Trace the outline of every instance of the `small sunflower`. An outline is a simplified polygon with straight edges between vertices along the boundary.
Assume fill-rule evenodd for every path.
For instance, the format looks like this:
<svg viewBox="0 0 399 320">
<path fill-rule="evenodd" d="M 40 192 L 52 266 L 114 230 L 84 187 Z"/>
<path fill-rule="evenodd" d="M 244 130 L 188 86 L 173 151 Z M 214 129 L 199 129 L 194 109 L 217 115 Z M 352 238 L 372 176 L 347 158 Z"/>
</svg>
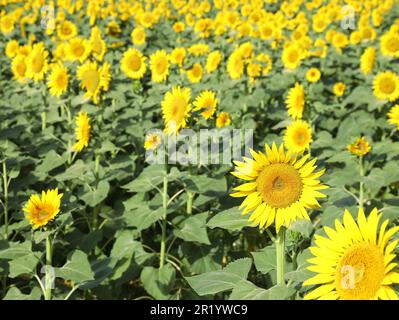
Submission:
<svg viewBox="0 0 399 320">
<path fill-rule="evenodd" d="M 133 43 L 133 44 L 138 46 L 144 44 L 146 41 L 146 33 L 144 28 L 140 26 L 134 28 L 131 34 L 131 39 Z"/>
<path fill-rule="evenodd" d="M 91 127 L 90 123 L 90 119 L 87 114 L 86 112 L 80 111 L 75 120 L 76 124 L 75 134 L 77 142 L 75 143 L 74 148 L 75 151 L 80 152 L 85 148 L 88 147 L 90 136 Z"/>
<path fill-rule="evenodd" d="M 398 58 L 399 56 L 399 34 L 394 32 L 389 32 L 381 36 L 380 41 L 380 46 L 382 54 L 386 56 Z"/>
<path fill-rule="evenodd" d="M 308 123 L 304 121 L 300 120 L 296 120 L 288 126 L 284 136 L 284 143 L 287 148 L 293 152 L 297 153 L 301 153 L 310 148 L 310 144 L 312 143 L 312 131 Z"/>
<path fill-rule="evenodd" d="M 66 59 L 72 61 L 77 61 L 82 62 L 87 59 L 91 52 L 91 48 L 90 43 L 88 40 L 81 38 L 77 37 L 70 40 L 69 41 L 66 46 L 65 51 L 66 55 Z"/>
<path fill-rule="evenodd" d="M 381 217 L 376 208 L 372 210 L 367 219 L 361 208 L 355 221 L 350 212 L 345 210 L 342 223 L 337 219 L 335 223 L 335 230 L 329 227 L 323 227 L 327 237 L 315 234 L 315 245 L 309 249 L 315 257 L 308 260 L 311 265 L 307 269 L 317 274 L 304 282 L 303 286 L 318 285 L 318 287 L 305 295 L 304 299 L 347 300 L 360 300 L 381 299 L 386 300 L 399 299 L 392 285 L 399 283 L 399 273 L 394 271 L 397 264 L 391 261 L 396 258 L 395 250 L 399 240 L 389 241 L 399 231 L 399 225 L 387 230 L 389 221 L 385 220 L 378 229 Z"/>
<path fill-rule="evenodd" d="M 171 63 L 180 66 L 182 66 L 186 58 L 186 49 L 181 47 L 177 48 L 176 48 L 171 52 L 170 57 Z"/>
<path fill-rule="evenodd" d="M 285 68 L 293 70 L 298 68 L 303 58 L 303 54 L 300 48 L 296 45 L 291 45 L 283 49 L 282 56 L 282 61 Z"/>
<path fill-rule="evenodd" d="M 14 40 L 10 40 L 7 44 L 6 47 L 5 52 L 8 58 L 12 59 L 13 58 L 18 54 L 19 49 L 19 45 L 18 41 Z"/>
<path fill-rule="evenodd" d="M 394 101 L 399 98 L 399 76 L 393 72 L 388 71 L 378 73 L 374 79 L 373 84 L 373 92 L 375 97 L 379 99 L 384 100 Z"/>
<path fill-rule="evenodd" d="M 195 63 L 192 67 L 191 69 L 187 70 L 187 76 L 190 82 L 193 83 L 197 83 L 201 81 L 203 76 L 203 69 L 200 63 Z"/>
<path fill-rule="evenodd" d="M 315 68 L 311 68 L 307 71 L 306 75 L 306 79 L 310 82 L 313 83 L 318 81 L 320 79 L 321 75 L 319 69 Z"/>
<path fill-rule="evenodd" d="M 159 83 L 165 81 L 169 73 L 169 59 L 167 53 L 163 50 L 159 50 L 150 56 L 150 66 L 152 78 L 152 81 Z"/>
<path fill-rule="evenodd" d="M 81 88 L 86 90 L 85 96 L 88 98 L 92 98 L 93 101 L 96 105 L 99 101 L 99 95 L 102 90 L 107 91 L 111 77 L 110 72 L 110 66 L 108 63 L 104 63 L 102 67 L 98 67 L 97 63 L 95 62 L 86 61 L 83 65 L 79 66 L 77 70 L 77 77 L 80 82 Z"/>
<path fill-rule="evenodd" d="M 339 83 L 335 83 L 333 87 L 333 92 L 335 96 L 340 97 L 344 94 L 346 89 L 346 85 L 342 82 L 337 82 Z"/>
<path fill-rule="evenodd" d="M 230 56 L 227 63 L 227 71 L 231 79 L 235 80 L 239 79 L 242 75 L 244 71 L 244 62 L 240 52 L 236 49 Z"/>
<path fill-rule="evenodd" d="M 282 144 L 278 149 L 274 142 L 271 148 L 266 143 L 265 147 L 266 153 L 256 152 L 251 149 L 252 159 L 244 157 L 244 162 L 234 161 L 236 166 L 235 171 L 231 173 L 236 177 L 248 181 L 246 183 L 234 188 L 235 192 L 230 195 L 234 197 L 246 197 L 239 208 L 244 208 L 243 215 L 252 211 L 249 221 L 253 221 L 256 226 L 268 228 L 274 221 L 277 233 L 282 225 L 289 227 L 291 223 L 299 219 L 310 219 L 305 209 L 320 208 L 317 198 L 323 198 L 326 196 L 317 190 L 328 188 L 317 179 L 324 174 L 325 169 L 315 172 L 315 167 L 316 158 L 308 162 L 310 155 L 306 155 L 298 159 L 295 153 L 289 150 L 286 153 Z"/>
<path fill-rule="evenodd" d="M 121 62 L 121 70 L 129 77 L 133 79 L 141 79 L 144 75 L 146 71 L 146 65 L 145 61 L 146 59 L 141 52 L 133 48 L 131 48 L 126 51 L 123 55 Z"/>
<path fill-rule="evenodd" d="M 220 113 L 219 113 L 216 119 L 216 127 L 221 128 L 227 126 L 228 126 L 232 123 L 230 115 L 226 112 L 222 112 Z"/>
<path fill-rule="evenodd" d="M 211 73 L 217 69 L 222 59 L 222 55 L 221 55 L 220 51 L 216 50 L 210 53 L 207 58 L 205 67 L 206 71 L 208 74 Z"/>
<path fill-rule="evenodd" d="M 162 140 L 160 136 L 156 134 L 150 133 L 151 134 L 147 134 L 145 138 L 144 147 L 147 150 L 156 150 L 160 145 Z"/>
<path fill-rule="evenodd" d="M 365 50 L 361 57 L 360 66 L 361 71 L 366 75 L 371 73 L 374 66 L 376 54 L 376 49 L 372 47 L 370 47 Z"/>
<path fill-rule="evenodd" d="M 217 104 L 216 93 L 211 91 L 207 90 L 202 92 L 201 92 L 199 96 L 197 97 L 193 103 L 194 107 L 193 111 L 203 110 L 205 110 L 201 112 L 201 114 L 206 120 L 210 119 L 216 111 Z"/>
<path fill-rule="evenodd" d="M 62 22 L 57 26 L 57 36 L 62 40 L 68 40 L 74 38 L 77 34 L 77 28 L 75 24 L 70 21 L 66 20 Z"/>
<path fill-rule="evenodd" d="M 37 194 L 31 195 L 29 201 L 22 210 L 26 213 L 26 217 L 31 225 L 35 229 L 42 227 L 46 225 L 52 220 L 53 220 L 60 211 L 61 199 L 63 195 L 58 193 L 58 188 L 50 190 L 42 191 L 41 197 Z"/>
<path fill-rule="evenodd" d="M 48 52 L 44 47 L 44 43 L 38 43 L 33 46 L 32 50 L 28 56 L 26 62 L 27 69 L 26 72 L 26 76 L 31 79 L 32 79 L 36 82 L 44 79 L 45 74 L 48 70 Z"/>
<path fill-rule="evenodd" d="M 18 81 L 20 83 L 25 83 L 28 79 L 26 75 L 27 68 L 26 61 L 26 56 L 19 54 L 17 56 L 13 58 L 11 63 L 11 67 L 14 77 L 14 79 Z"/>
<path fill-rule="evenodd" d="M 366 155 L 366 154 L 370 152 L 371 148 L 370 144 L 368 142 L 364 137 L 360 137 L 353 143 L 347 146 L 347 150 L 351 153 L 360 157 L 362 157 Z"/>
<path fill-rule="evenodd" d="M 93 27 L 89 41 L 91 49 L 92 54 L 98 61 L 102 61 L 106 52 L 107 49 L 106 44 L 102 37 L 99 27 L 95 26 L 96 27 Z"/>
<path fill-rule="evenodd" d="M 290 89 L 286 100 L 286 106 L 288 110 L 288 113 L 292 118 L 297 119 L 301 119 L 304 111 L 305 103 L 305 95 L 304 90 L 302 85 L 296 82 L 294 87 Z"/>
<path fill-rule="evenodd" d="M 161 103 L 163 116 L 165 124 L 165 132 L 168 134 L 174 134 L 179 133 L 180 129 L 185 128 L 187 123 L 186 120 L 191 109 L 190 98 L 191 92 L 189 88 L 182 88 L 178 86 L 177 87 L 173 87 L 171 91 L 165 93 L 164 99 Z"/>
<path fill-rule="evenodd" d="M 396 105 L 392 107 L 388 113 L 388 118 L 389 118 L 388 122 L 391 124 L 392 124 L 396 125 L 398 130 L 399 130 L 399 105 Z"/>
<path fill-rule="evenodd" d="M 61 64 L 55 64 L 53 67 L 51 72 L 48 78 L 48 86 L 50 93 L 54 96 L 58 97 L 67 90 L 68 86 L 69 77 L 67 68 Z"/>
</svg>

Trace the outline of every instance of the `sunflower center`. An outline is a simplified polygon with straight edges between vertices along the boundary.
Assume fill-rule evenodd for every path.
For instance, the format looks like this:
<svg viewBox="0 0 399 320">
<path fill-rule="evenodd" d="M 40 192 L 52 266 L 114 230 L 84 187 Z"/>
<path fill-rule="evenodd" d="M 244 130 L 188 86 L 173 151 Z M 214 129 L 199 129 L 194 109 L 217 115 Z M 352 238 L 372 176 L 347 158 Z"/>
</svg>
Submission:
<svg viewBox="0 0 399 320">
<path fill-rule="evenodd" d="M 73 47 L 73 54 L 77 57 L 81 57 L 83 54 L 85 50 L 84 46 L 79 44 Z"/>
<path fill-rule="evenodd" d="M 267 166 L 260 174 L 256 181 L 258 191 L 265 202 L 272 207 L 277 208 L 285 208 L 298 201 L 302 193 L 303 185 L 299 172 L 291 165 L 283 163 L 278 163 Z"/>
<path fill-rule="evenodd" d="M 133 71 L 138 71 L 140 69 L 141 65 L 141 59 L 136 55 L 132 55 L 134 56 L 131 56 L 128 62 L 129 66 L 129 70 L 130 69 Z"/>
<path fill-rule="evenodd" d="M 288 59 L 291 63 L 295 63 L 298 59 L 298 52 L 297 54 L 296 50 L 292 50 L 294 51 L 290 51 Z"/>
<path fill-rule="evenodd" d="M 66 85 L 67 79 L 66 81 L 66 76 L 64 74 L 60 74 L 56 79 L 57 86 L 60 87 L 65 87 Z"/>
<path fill-rule="evenodd" d="M 378 246 L 363 242 L 354 245 L 346 250 L 339 262 L 336 271 L 336 285 L 337 291 L 340 297 L 346 300 L 358 300 L 371 299 L 375 297 L 385 275 L 384 268 L 384 258 L 382 250 Z"/>
<path fill-rule="evenodd" d="M 37 214 L 38 221 L 39 220 L 43 220 L 47 219 L 50 214 L 44 209 L 40 209 L 40 210 Z"/>
<path fill-rule="evenodd" d="M 156 66 L 156 69 L 157 73 L 162 74 L 165 72 L 166 68 L 166 61 L 162 60 L 161 60 L 157 62 L 155 68 Z"/>
<path fill-rule="evenodd" d="M 383 79 L 382 80 L 380 86 L 382 92 L 384 92 L 386 94 L 392 94 L 395 90 L 395 84 L 391 79 L 387 78 Z"/>
<path fill-rule="evenodd" d="M 32 62 L 32 68 L 35 74 L 41 72 L 42 68 L 43 68 L 44 62 L 42 57 L 38 55 L 37 55 L 33 57 Z"/>
<path fill-rule="evenodd" d="M 301 145 L 305 144 L 308 139 L 308 136 L 306 132 L 301 130 L 298 130 L 295 135 L 295 140 L 297 144 Z"/>
</svg>

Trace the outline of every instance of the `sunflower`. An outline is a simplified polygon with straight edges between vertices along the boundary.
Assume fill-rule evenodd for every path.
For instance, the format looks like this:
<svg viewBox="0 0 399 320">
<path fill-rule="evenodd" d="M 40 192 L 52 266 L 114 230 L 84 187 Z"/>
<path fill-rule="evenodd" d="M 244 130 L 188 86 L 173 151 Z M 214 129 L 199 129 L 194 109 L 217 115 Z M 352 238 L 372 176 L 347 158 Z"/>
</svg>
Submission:
<svg viewBox="0 0 399 320">
<path fill-rule="evenodd" d="M 14 79 L 18 81 L 20 83 L 25 83 L 27 80 L 26 72 L 27 68 L 26 61 L 26 57 L 23 55 L 19 54 L 12 60 L 11 64 L 11 68 L 14 76 Z"/>
<path fill-rule="evenodd" d="M 131 39 L 133 43 L 133 44 L 138 46 L 144 44 L 146 41 L 146 33 L 144 28 L 140 26 L 134 28 L 131 34 Z"/>
<path fill-rule="evenodd" d="M 382 54 L 386 56 L 398 58 L 399 56 L 399 34 L 393 32 L 389 32 L 381 36 L 380 41 L 380 46 Z"/>
<path fill-rule="evenodd" d="M 174 134 L 178 133 L 180 129 L 186 127 L 186 120 L 191 109 L 190 98 L 191 92 L 189 88 L 182 88 L 178 86 L 177 87 L 173 87 L 171 91 L 165 93 L 164 99 L 161 103 L 163 116 L 165 124 L 165 132 L 168 134 Z"/>
<path fill-rule="evenodd" d="M 367 219 L 362 209 L 359 209 L 357 220 L 354 219 L 349 211 L 345 210 L 342 223 L 337 219 L 335 223 L 335 230 L 329 227 L 323 227 L 327 237 L 315 234 L 315 245 L 309 249 L 315 257 L 308 260 L 311 265 L 307 269 L 317 274 L 303 283 L 304 286 L 319 285 L 317 288 L 305 295 L 304 299 L 349 300 L 360 300 L 381 299 L 386 300 L 399 299 L 392 285 L 399 283 L 399 274 L 393 270 L 397 264 L 391 261 L 396 258 L 395 250 L 399 240 L 389 241 L 399 230 L 399 226 L 386 230 L 389 222 L 387 218 L 378 229 L 381 216 L 376 209 L 373 209 Z"/>
<path fill-rule="evenodd" d="M 216 94 L 211 91 L 207 90 L 202 92 L 201 92 L 199 96 L 197 97 L 193 103 L 194 107 L 193 111 L 203 110 L 205 110 L 201 112 L 201 114 L 206 120 L 210 119 L 216 111 L 217 103 Z"/>
<path fill-rule="evenodd" d="M 305 95 L 304 90 L 302 85 L 296 82 L 294 87 L 290 89 L 286 100 L 286 106 L 288 110 L 288 114 L 293 118 L 296 119 L 301 119 L 304 111 L 305 101 Z"/>
<path fill-rule="evenodd" d="M 315 68 L 311 68 L 307 71 L 306 75 L 306 79 L 310 82 L 312 83 L 317 82 L 320 78 L 321 74 L 319 70 L 320 69 Z"/>
<path fill-rule="evenodd" d="M 65 51 L 66 55 L 66 59 L 72 61 L 76 61 L 83 62 L 89 56 L 91 51 L 90 43 L 88 40 L 81 38 L 77 37 L 70 40 L 69 41 L 66 46 Z"/>
<path fill-rule="evenodd" d="M 187 70 L 187 76 L 190 82 L 193 83 L 197 83 L 201 81 L 203 76 L 203 69 L 200 63 L 195 63 L 192 67 L 191 69 Z"/>
<path fill-rule="evenodd" d="M 284 49 L 282 53 L 282 61 L 285 68 L 290 69 L 297 69 L 301 63 L 303 56 L 301 49 L 296 45 L 291 45 L 284 48 Z"/>
<path fill-rule="evenodd" d="M 70 21 L 66 20 L 62 22 L 57 26 L 57 36 L 62 40 L 68 40 L 75 37 L 77 34 L 77 26 Z"/>
<path fill-rule="evenodd" d="M 370 144 L 368 143 L 364 137 L 360 137 L 353 143 L 347 146 L 347 150 L 351 153 L 360 157 L 362 157 L 366 155 L 366 154 L 370 152 L 371 148 Z"/>
<path fill-rule="evenodd" d="M 303 153 L 307 148 L 308 150 L 312 141 L 312 131 L 308 123 L 304 121 L 300 120 L 296 120 L 288 126 L 284 136 L 284 143 L 287 148 L 293 152 L 298 153 Z"/>
<path fill-rule="evenodd" d="M 242 57 L 239 51 L 235 50 L 230 56 L 227 63 L 227 71 L 231 79 L 235 80 L 239 79 L 242 75 L 244 71 L 244 62 Z"/>
<path fill-rule="evenodd" d="M 35 229 L 46 225 L 52 220 L 53 220 L 60 211 L 61 199 L 63 195 L 58 193 L 58 188 L 52 190 L 42 191 L 41 197 L 37 194 L 31 195 L 29 200 L 23 209 L 29 222 L 33 227 Z"/>
<path fill-rule="evenodd" d="M 216 121 L 216 127 L 221 128 L 227 126 L 228 126 L 232 123 L 230 115 L 226 112 L 222 112 L 217 116 Z"/>
<path fill-rule="evenodd" d="M 386 100 L 395 101 L 399 96 L 399 76 L 393 72 L 388 71 L 378 73 L 374 79 L 373 84 L 373 92 L 375 97 L 382 100 Z"/>
<path fill-rule="evenodd" d="M 150 133 L 151 134 L 147 134 L 145 138 L 144 147 L 147 150 L 154 150 L 158 148 L 161 143 L 161 138 L 160 136 L 156 134 Z"/>
<path fill-rule="evenodd" d="M 133 48 L 131 48 L 126 51 L 123 55 L 121 62 L 121 70 L 129 77 L 133 79 L 141 79 L 144 75 L 146 71 L 146 62 L 145 64 L 146 57 L 143 56 L 141 52 Z"/>
<path fill-rule="evenodd" d="M 116 21 L 111 21 L 107 24 L 106 29 L 106 34 L 111 36 L 114 37 L 118 37 L 122 31 L 119 25 Z"/>
<path fill-rule="evenodd" d="M 186 58 L 186 49 L 181 47 L 177 48 L 176 48 L 171 52 L 170 57 L 171 63 L 180 66 L 182 66 Z"/>
<path fill-rule="evenodd" d="M 205 68 L 207 73 L 211 73 L 217 69 L 221 61 L 222 57 L 220 51 L 216 50 L 210 53 L 207 58 Z"/>
<path fill-rule="evenodd" d="M 365 74 L 366 75 L 372 72 L 373 67 L 375 62 L 376 53 L 376 49 L 372 47 L 370 47 L 365 50 L 361 57 L 360 64 L 360 68 L 364 75 Z"/>
<path fill-rule="evenodd" d="M 7 44 L 6 46 L 6 50 L 5 50 L 7 57 L 11 59 L 15 57 L 18 53 L 19 49 L 19 45 L 18 41 L 14 40 L 10 40 Z"/>
<path fill-rule="evenodd" d="M 68 71 L 66 67 L 61 64 L 55 64 L 53 67 L 51 72 L 48 78 L 48 86 L 50 93 L 54 96 L 58 97 L 67 90 L 69 78 Z"/>
<path fill-rule="evenodd" d="M 77 70 L 77 77 L 81 84 L 81 88 L 86 89 L 85 97 L 91 98 L 96 105 L 99 101 L 99 94 L 101 90 L 107 91 L 109 84 L 111 78 L 109 68 L 110 70 L 110 66 L 107 62 L 101 67 L 99 68 L 96 62 L 86 61 L 83 65 L 79 66 Z"/>
<path fill-rule="evenodd" d="M 310 219 L 306 211 L 307 208 L 320 208 L 317 198 L 323 198 L 326 196 L 317 190 L 328 188 L 321 184 L 318 178 L 323 174 L 325 170 L 314 172 L 316 159 L 306 162 L 311 155 L 306 155 L 299 159 L 289 149 L 286 153 L 282 144 L 278 149 L 274 142 L 271 149 L 268 144 L 265 145 L 266 153 L 256 152 L 251 149 L 252 159 L 244 157 L 244 162 L 234 161 L 236 166 L 233 175 L 248 182 L 234 188 L 235 192 L 230 195 L 234 197 L 246 197 L 239 208 L 244 208 L 243 214 L 253 211 L 248 220 L 261 227 L 268 228 L 274 221 L 277 233 L 282 225 L 289 227 L 291 223 L 299 219 Z"/>
<path fill-rule="evenodd" d="M 75 134 L 77 142 L 75 143 L 74 148 L 75 151 L 80 152 L 86 147 L 88 147 L 90 136 L 91 127 L 90 123 L 90 119 L 87 114 L 86 112 L 80 111 L 75 120 L 76 124 Z"/>
<path fill-rule="evenodd" d="M 399 105 L 396 105 L 392 107 L 389 112 L 388 115 L 389 120 L 387 121 L 391 124 L 392 124 L 396 125 L 398 130 L 399 130 Z"/>
<path fill-rule="evenodd" d="M 48 69 L 48 60 L 47 62 L 48 52 L 44 47 L 44 43 L 38 43 L 33 46 L 32 50 L 27 58 L 26 63 L 27 68 L 26 72 L 26 76 L 31 79 L 32 79 L 36 82 L 42 80 L 44 76 Z"/>
<path fill-rule="evenodd" d="M 340 97 L 343 95 L 346 89 L 346 85 L 342 82 L 337 82 L 339 83 L 335 83 L 333 87 L 333 92 L 335 96 Z"/>
<path fill-rule="evenodd" d="M 15 22 L 12 16 L 10 14 L 8 15 L 0 16 L 0 30 L 3 34 L 7 34 L 11 33 L 14 29 L 15 25 L 14 24 Z"/>
<path fill-rule="evenodd" d="M 99 27 L 95 26 L 92 30 L 89 42 L 91 49 L 92 54 L 98 61 L 102 61 L 107 49 L 106 44 L 102 37 Z"/>
<path fill-rule="evenodd" d="M 169 64 L 168 57 L 167 53 L 163 50 L 157 50 L 155 53 L 150 56 L 150 70 L 151 68 L 152 81 L 159 83 L 165 81 L 169 73 Z"/>
<path fill-rule="evenodd" d="M 173 29 L 176 33 L 180 33 L 184 31 L 185 30 L 185 26 L 183 22 L 176 22 L 175 24 L 174 22 Z"/>
</svg>

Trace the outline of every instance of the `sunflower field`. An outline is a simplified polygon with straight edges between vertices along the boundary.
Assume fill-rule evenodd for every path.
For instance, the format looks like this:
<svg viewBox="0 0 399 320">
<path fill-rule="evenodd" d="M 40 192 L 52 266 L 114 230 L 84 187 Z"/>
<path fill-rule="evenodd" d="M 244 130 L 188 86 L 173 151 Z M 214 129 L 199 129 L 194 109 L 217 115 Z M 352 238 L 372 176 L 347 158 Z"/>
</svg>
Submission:
<svg viewBox="0 0 399 320">
<path fill-rule="evenodd" d="M 399 287 L 399 34 L 399 0 L 53 0 L 0 0 L 0 299 L 8 300 L 308 300 L 316 299 L 339 300 L 399 299 Z"/>
</svg>

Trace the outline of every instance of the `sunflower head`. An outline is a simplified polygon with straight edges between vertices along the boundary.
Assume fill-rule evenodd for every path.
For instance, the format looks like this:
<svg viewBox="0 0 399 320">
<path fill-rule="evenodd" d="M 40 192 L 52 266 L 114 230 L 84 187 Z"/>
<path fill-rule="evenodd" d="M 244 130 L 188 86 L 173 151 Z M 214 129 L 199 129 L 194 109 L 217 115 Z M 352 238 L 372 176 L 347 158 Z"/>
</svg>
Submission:
<svg viewBox="0 0 399 320">
<path fill-rule="evenodd" d="M 169 73 L 169 58 L 167 54 L 164 50 L 159 50 L 150 56 L 150 67 L 151 71 L 152 81 L 159 83 L 165 81 Z"/>
<path fill-rule="evenodd" d="M 67 90 L 68 86 L 69 77 L 67 68 L 61 64 L 55 64 L 53 67 L 51 72 L 48 78 L 48 85 L 50 93 L 54 96 L 58 97 Z"/>
<path fill-rule="evenodd" d="M 380 46 L 382 54 L 386 56 L 398 58 L 399 56 L 399 34 L 395 32 L 389 32 L 380 37 Z"/>
<path fill-rule="evenodd" d="M 26 64 L 27 68 L 26 73 L 27 77 L 34 80 L 36 82 L 44 79 L 45 74 L 48 70 L 48 53 L 44 46 L 41 42 L 34 45 L 32 49 L 27 58 Z"/>
<path fill-rule="evenodd" d="M 308 123 L 304 121 L 300 120 L 296 120 L 288 126 L 284 136 L 284 143 L 287 148 L 296 153 L 302 153 L 309 148 L 312 141 L 312 131 Z"/>
<path fill-rule="evenodd" d="M 50 190 L 42 191 L 41 198 L 38 194 L 31 195 L 30 199 L 23 209 L 26 214 L 26 217 L 34 229 L 47 225 L 50 221 L 54 219 L 56 215 L 60 212 L 61 199 L 63 195 L 58 193 L 58 188 Z"/>
<path fill-rule="evenodd" d="M 306 209 L 315 208 L 319 208 L 320 205 L 317 199 L 326 196 L 317 190 L 328 188 L 317 179 L 325 172 L 322 170 L 315 172 L 316 167 L 315 165 L 316 159 L 307 161 L 311 155 L 306 155 L 300 158 L 290 150 L 286 152 L 282 144 L 278 149 L 274 142 L 271 148 L 266 144 L 265 149 L 266 153 L 251 151 L 253 159 L 245 158 L 243 162 L 235 161 L 235 171 L 231 173 L 238 178 L 248 181 L 248 182 L 234 188 L 235 192 L 230 195 L 234 197 L 246 197 L 239 208 L 244 208 L 243 215 L 252 211 L 249 221 L 253 221 L 256 226 L 268 228 L 274 221 L 277 232 L 282 226 L 289 227 L 291 223 L 299 219 L 309 219 Z"/>
<path fill-rule="evenodd" d="M 14 77 L 14 79 L 18 81 L 20 83 L 25 83 L 27 80 L 26 72 L 27 68 L 26 61 L 26 57 L 23 55 L 19 54 L 15 57 L 14 57 L 11 63 L 11 67 Z"/>
<path fill-rule="evenodd" d="M 102 67 L 98 67 L 97 63 L 95 62 L 86 61 L 83 65 L 79 66 L 77 70 L 77 77 L 80 81 L 81 87 L 86 90 L 85 96 L 88 98 L 92 98 L 93 102 L 97 104 L 99 101 L 99 95 L 102 90 L 107 91 L 111 77 L 110 72 L 110 66 L 108 63 L 104 63 Z"/>
<path fill-rule="evenodd" d="M 369 153 L 371 149 L 371 147 L 364 137 L 360 137 L 353 143 L 347 146 L 348 151 L 351 153 L 360 157 L 362 157 Z"/>
<path fill-rule="evenodd" d="M 388 122 L 397 126 L 397 129 L 399 129 L 399 105 L 394 105 L 390 110 L 388 114 Z"/>
<path fill-rule="evenodd" d="M 121 70 L 129 77 L 133 79 L 141 79 L 144 75 L 146 71 L 146 62 L 145 64 L 146 57 L 143 56 L 141 52 L 133 48 L 131 48 L 126 51 L 123 55 L 121 63 Z"/>
<path fill-rule="evenodd" d="M 335 83 L 333 87 L 333 92 L 335 96 L 340 97 L 344 94 L 346 89 L 346 85 L 342 82 L 337 82 L 339 83 Z"/>
<path fill-rule="evenodd" d="M 227 71 L 229 75 L 232 80 L 236 80 L 240 78 L 242 75 L 244 71 L 244 61 L 239 50 L 235 50 L 230 56 L 227 63 Z"/>
<path fill-rule="evenodd" d="M 305 94 L 304 89 L 302 85 L 296 82 L 294 87 L 290 89 L 286 100 L 286 106 L 288 110 L 288 113 L 292 118 L 297 119 L 301 119 L 304 111 L 305 103 Z"/>
<path fill-rule="evenodd" d="M 385 220 L 378 228 L 381 216 L 375 208 L 366 219 L 363 209 L 359 209 L 357 220 L 354 220 L 350 212 L 345 210 L 342 223 L 337 219 L 335 223 L 335 229 L 323 227 L 327 236 L 315 235 L 315 245 L 309 249 L 314 257 L 307 261 L 311 264 L 307 269 L 317 274 L 304 282 L 303 286 L 318 285 L 315 289 L 309 292 L 304 298 L 308 299 L 349 300 L 392 299 L 399 299 L 392 285 L 399 283 L 399 273 L 392 271 L 397 264 L 391 262 L 397 256 L 394 252 L 399 240 L 390 241 L 391 237 L 398 232 L 399 226 L 387 230 L 389 221 Z"/>
<path fill-rule="evenodd" d="M 372 70 L 375 62 L 376 50 L 375 48 L 371 47 L 365 50 L 361 57 L 360 68 L 363 73 L 363 74 L 367 75 L 367 74 L 371 73 Z"/>
<path fill-rule="evenodd" d="M 211 73 L 217 69 L 221 61 L 222 57 L 220 51 L 216 50 L 214 51 L 213 51 L 208 55 L 205 68 L 207 73 Z"/>
<path fill-rule="evenodd" d="M 147 134 L 145 138 L 144 147 L 147 150 L 153 150 L 157 149 L 160 145 L 162 141 L 162 139 L 160 135 L 152 133 L 148 134 Z"/>
<path fill-rule="evenodd" d="M 321 74 L 319 70 L 320 69 L 315 68 L 311 68 L 307 71 L 306 75 L 306 79 L 310 82 L 312 83 L 317 82 L 320 78 Z"/>
<path fill-rule="evenodd" d="M 187 70 L 187 76 L 190 82 L 193 83 L 197 83 L 201 81 L 203 76 L 203 69 L 200 63 L 195 63 L 192 67 L 191 69 Z"/>
<path fill-rule="evenodd" d="M 285 68 L 290 69 L 297 69 L 301 63 L 301 62 L 303 58 L 303 53 L 299 46 L 295 45 L 291 45 L 284 48 L 284 49 L 282 53 L 282 61 Z"/>
<path fill-rule="evenodd" d="M 229 126 L 231 123 L 232 122 L 231 117 L 228 112 L 220 112 L 217 117 L 216 120 L 216 127 L 221 128 L 227 126 Z"/>
<path fill-rule="evenodd" d="M 141 26 L 137 26 L 139 27 L 134 28 L 131 34 L 131 39 L 133 43 L 134 44 L 139 46 L 140 45 L 144 44 L 146 40 L 146 34 L 145 29 Z"/>
<path fill-rule="evenodd" d="M 98 61 L 102 61 L 106 52 L 107 49 L 106 44 L 102 37 L 100 29 L 96 26 L 92 28 L 90 39 L 89 41 L 92 54 Z"/>
<path fill-rule="evenodd" d="M 88 147 L 90 136 L 91 127 L 90 123 L 90 119 L 87 114 L 86 112 L 81 111 L 76 117 L 76 126 L 75 133 L 77 142 L 75 143 L 74 148 L 75 151 L 80 152 L 85 148 Z"/>
<path fill-rule="evenodd" d="M 388 71 L 378 73 L 374 79 L 373 84 L 373 92 L 375 97 L 379 99 L 384 100 L 394 101 L 399 98 L 399 77 L 395 72 Z"/>
<path fill-rule="evenodd" d="M 210 119 L 216 111 L 217 104 L 216 93 L 211 91 L 207 90 L 202 92 L 201 92 L 199 96 L 197 97 L 193 103 L 194 107 L 196 107 L 192 110 L 195 111 L 202 110 L 201 114 L 204 118 L 206 120 Z"/>
</svg>

